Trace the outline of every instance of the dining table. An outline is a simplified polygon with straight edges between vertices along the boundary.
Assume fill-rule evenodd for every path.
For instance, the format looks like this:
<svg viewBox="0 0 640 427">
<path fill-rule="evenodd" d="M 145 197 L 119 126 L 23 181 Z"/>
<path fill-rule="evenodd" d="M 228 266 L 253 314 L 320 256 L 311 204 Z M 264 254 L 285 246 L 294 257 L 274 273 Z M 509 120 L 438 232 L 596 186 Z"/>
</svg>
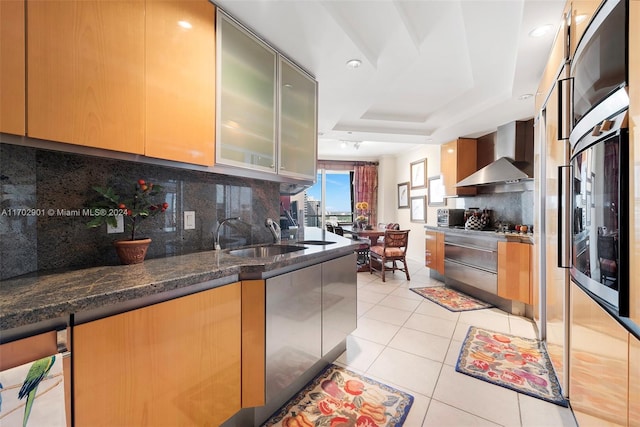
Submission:
<svg viewBox="0 0 640 427">
<path fill-rule="evenodd" d="M 355 238 L 360 239 L 363 243 L 360 248 L 356 251 L 358 255 L 357 264 L 357 271 L 360 272 L 370 271 L 369 262 L 370 264 L 369 251 L 370 246 L 375 246 L 379 244 L 377 239 L 381 236 L 384 236 L 385 229 L 381 228 L 375 228 L 368 230 L 347 225 L 343 226 L 344 232 L 350 234 Z"/>
<path fill-rule="evenodd" d="M 379 244 L 378 239 L 383 236 L 384 236 L 385 232 L 385 228 L 374 228 L 369 230 L 357 228 L 349 227 L 349 231 L 352 235 L 362 239 L 369 239 L 371 243 L 370 244 L 371 246 L 375 246 Z"/>
</svg>

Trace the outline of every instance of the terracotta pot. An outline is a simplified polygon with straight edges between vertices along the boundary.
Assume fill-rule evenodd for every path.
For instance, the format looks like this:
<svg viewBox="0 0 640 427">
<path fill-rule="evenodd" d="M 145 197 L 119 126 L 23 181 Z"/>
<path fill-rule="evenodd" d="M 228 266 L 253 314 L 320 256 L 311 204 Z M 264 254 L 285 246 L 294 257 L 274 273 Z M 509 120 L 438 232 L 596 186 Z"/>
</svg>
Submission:
<svg viewBox="0 0 640 427">
<path fill-rule="evenodd" d="M 148 247 L 151 242 L 151 238 L 145 238 L 147 239 L 123 240 L 115 241 L 114 244 L 116 251 L 120 259 L 121 263 L 127 265 L 141 263 L 144 261 Z"/>
</svg>

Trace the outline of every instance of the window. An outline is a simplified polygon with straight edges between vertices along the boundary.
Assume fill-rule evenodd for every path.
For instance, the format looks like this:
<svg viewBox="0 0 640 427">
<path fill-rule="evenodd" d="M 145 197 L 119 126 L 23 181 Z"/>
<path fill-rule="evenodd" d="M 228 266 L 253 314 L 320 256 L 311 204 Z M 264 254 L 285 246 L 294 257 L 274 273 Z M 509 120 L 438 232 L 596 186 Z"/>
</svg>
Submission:
<svg viewBox="0 0 640 427">
<path fill-rule="evenodd" d="M 305 191 L 305 225 L 310 226 L 322 227 L 323 222 L 328 220 L 335 221 L 339 223 L 353 223 L 353 170 L 332 170 L 318 169 L 317 183 Z"/>
</svg>

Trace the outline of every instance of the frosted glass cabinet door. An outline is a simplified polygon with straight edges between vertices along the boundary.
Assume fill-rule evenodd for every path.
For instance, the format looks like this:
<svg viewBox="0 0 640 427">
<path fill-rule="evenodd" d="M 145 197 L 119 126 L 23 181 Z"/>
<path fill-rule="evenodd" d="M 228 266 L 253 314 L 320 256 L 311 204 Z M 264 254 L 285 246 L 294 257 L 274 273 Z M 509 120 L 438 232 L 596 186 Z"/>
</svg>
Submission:
<svg viewBox="0 0 640 427">
<path fill-rule="evenodd" d="M 217 163 L 275 172 L 276 120 L 276 52 L 260 41 L 223 14 L 218 13 L 218 47 L 219 59 L 218 88 L 219 116 L 217 144 Z"/>
<path fill-rule="evenodd" d="M 316 151 L 317 131 L 317 96 L 316 81 L 284 58 L 280 56 L 280 140 L 279 174 L 299 178 L 315 179 L 317 150 Z"/>
</svg>

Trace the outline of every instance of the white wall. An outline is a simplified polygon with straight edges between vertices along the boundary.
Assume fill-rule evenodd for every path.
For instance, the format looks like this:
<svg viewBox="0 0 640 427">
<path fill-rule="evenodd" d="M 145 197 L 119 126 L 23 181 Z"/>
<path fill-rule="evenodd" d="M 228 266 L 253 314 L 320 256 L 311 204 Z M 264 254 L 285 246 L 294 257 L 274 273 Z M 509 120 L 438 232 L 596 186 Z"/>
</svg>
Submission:
<svg viewBox="0 0 640 427">
<path fill-rule="evenodd" d="M 377 223 L 385 223 L 396 222 L 397 214 L 397 208 L 396 191 L 397 187 L 396 176 L 396 160 L 395 156 L 386 156 L 379 159 L 378 174 L 378 205 L 377 207 L 378 217 Z"/>
<path fill-rule="evenodd" d="M 401 229 L 411 229 L 407 253 L 408 258 L 424 263 L 425 239 L 424 223 L 410 222 L 410 209 L 397 209 L 397 184 L 410 181 L 410 163 L 427 157 L 427 177 L 435 176 L 440 174 L 440 145 L 426 145 L 397 157 L 387 157 L 380 159 L 379 168 L 379 197 L 378 206 L 379 218 L 385 222 L 396 222 L 400 224 Z M 436 211 L 438 207 L 427 207 L 426 224 L 436 226 Z M 421 196 L 427 196 L 427 189 L 418 189 L 410 192 L 410 197 Z M 453 202 L 449 201 L 452 207 L 454 206 Z"/>
</svg>

